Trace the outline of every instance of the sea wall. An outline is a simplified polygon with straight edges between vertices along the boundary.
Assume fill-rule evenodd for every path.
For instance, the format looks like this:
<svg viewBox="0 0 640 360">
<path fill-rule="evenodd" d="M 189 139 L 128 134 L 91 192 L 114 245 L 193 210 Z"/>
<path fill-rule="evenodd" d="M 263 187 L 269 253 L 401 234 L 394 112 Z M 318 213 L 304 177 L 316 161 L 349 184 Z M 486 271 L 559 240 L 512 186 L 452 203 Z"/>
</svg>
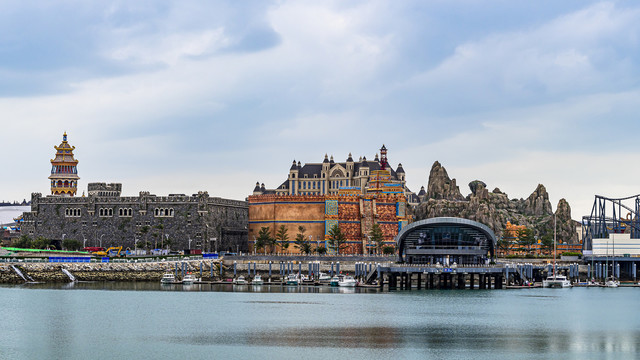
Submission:
<svg viewBox="0 0 640 360">
<path fill-rule="evenodd" d="M 62 269 L 66 269 L 79 281 L 159 281 L 165 272 L 175 272 L 177 266 L 181 273 L 184 264 L 186 271 L 199 274 L 202 266 L 203 273 L 202 280 L 209 281 L 216 281 L 220 279 L 219 265 L 216 261 L 190 260 L 192 261 L 140 263 L 8 263 L 0 264 L 0 283 L 16 284 L 25 282 L 11 266 L 15 266 L 28 279 L 38 282 L 71 282 L 69 276 L 64 273 Z M 211 266 L 215 277 L 211 278 Z"/>
</svg>

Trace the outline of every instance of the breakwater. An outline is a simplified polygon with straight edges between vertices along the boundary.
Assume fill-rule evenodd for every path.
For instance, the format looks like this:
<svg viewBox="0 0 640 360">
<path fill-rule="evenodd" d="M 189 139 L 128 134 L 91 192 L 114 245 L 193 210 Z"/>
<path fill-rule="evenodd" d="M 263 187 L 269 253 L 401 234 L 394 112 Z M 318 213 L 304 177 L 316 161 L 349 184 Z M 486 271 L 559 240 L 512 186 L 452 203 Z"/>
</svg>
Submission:
<svg viewBox="0 0 640 360">
<path fill-rule="evenodd" d="M 174 262 L 166 261 L 142 263 L 8 263 L 0 264 L 0 283 L 11 284 L 25 283 L 25 279 L 18 273 L 23 274 L 26 278 L 36 282 L 72 282 L 70 275 L 78 281 L 159 281 L 165 272 L 174 272 L 177 265 L 182 270 L 199 274 L 202 270 L 202 280 L 215 281 L 220 280 L 221 276 L 218 262 L 209 260 L 185 260 Z M 14 270 L 12 266 L 19 270 Z M 222 274 L 224 277 L 224 267 Z"/>
</svg>

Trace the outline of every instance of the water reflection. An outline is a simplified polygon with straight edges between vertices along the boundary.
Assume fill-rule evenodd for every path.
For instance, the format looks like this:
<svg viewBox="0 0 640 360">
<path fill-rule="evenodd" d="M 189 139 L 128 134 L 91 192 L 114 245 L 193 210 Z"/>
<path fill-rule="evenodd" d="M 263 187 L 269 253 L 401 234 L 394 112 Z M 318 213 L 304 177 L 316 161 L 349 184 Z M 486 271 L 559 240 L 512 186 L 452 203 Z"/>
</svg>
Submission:
<svg viewBox="0 0 640 360">
<path fill-rule="evenodd" d="M 175 344 L 245 346 L 353 348 L 386 349 L 398 348 L 411 349 L 453 349 L 471 351 L 491 349 L 503 353 L 537 354 L 546 353 L 559 355 L 565 353 L 636 353 L 640 348 L 640 332 L 603 334 L 599 332 L 585 333 L 574 333 L 567 331 L 549 331 L 549 329 L 524 329 L 520 331 L 502 331 L 498 328 L 490 328 L 482 326 L 433 325 L 435 326 L 407 327 L 310 327 L 301 328 L 297 326 L 276 331 L 265 331 L 255 330 L 227 333 L 213 333 L 203 332 L 186 336 L 174 336 L 164 340 Z"/>
<path fill-rule="evenodd" d="M 352 294 L 359 293 L 377 293 L 380 289 L 374 288 L 332 287 L 324 285 L 314 286 L 301 285 L 293 286 L 278 284 L 250 285 L 220 284 L 190 284 L 186 285 L 180 284 L 162 284 L 158 282 L 84 282 L 59 283 L 29 283 L 22 286 L 34 289 L 84 290 L 104 290 L 127 291 L 189 291 L 238 292 L 261 293 L 309 293 L 307 294 L 319 293 Z"/>
</svg>

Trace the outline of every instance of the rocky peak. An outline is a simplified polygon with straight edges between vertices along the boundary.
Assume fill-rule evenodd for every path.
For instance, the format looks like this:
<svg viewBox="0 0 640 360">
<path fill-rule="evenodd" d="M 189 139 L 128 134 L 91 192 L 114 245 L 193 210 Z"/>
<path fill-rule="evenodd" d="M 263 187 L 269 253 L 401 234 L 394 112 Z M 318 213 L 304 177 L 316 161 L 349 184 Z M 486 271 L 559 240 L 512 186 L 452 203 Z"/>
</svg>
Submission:
<svg viewBox="0 0 640 360">
<path fill-rule="evenodd" d="M 461 194 L 459 188 L 456 184 L 456 179 L 450 179 L 445 168 L 437 161 L 433 165 L 430 172 L 428 185 L 427 188 L 427 199 L 446 200 L 464 200 L 464 198 Z"/>
<path fill-rule="evenodd" d="M 535 216 L 540 216 L 553 214 L 552 208 L 551 204 L 549 200 L 549 196 L 543 184 L 539 184 L 535 190 L 527 199 L 523 201 L 523 206 L 522 211 L 524 215 Z"/>
<path fill-rule="evenodd" d="M 557 236 L 559 241 L 572 243 L 577 241 L 576 224 L 571 217 L 571 210 L 570 206 L 564 198 L 559 200 L 555 213 L 556 217 L 557 225 Z"/>
</svg>

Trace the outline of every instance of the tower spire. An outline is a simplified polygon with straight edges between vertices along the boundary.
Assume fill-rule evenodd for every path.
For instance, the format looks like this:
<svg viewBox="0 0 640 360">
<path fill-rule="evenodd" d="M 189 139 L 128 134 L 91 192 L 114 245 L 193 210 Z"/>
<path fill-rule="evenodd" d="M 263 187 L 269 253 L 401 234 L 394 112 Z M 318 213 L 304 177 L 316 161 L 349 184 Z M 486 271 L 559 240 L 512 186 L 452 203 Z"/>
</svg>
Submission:
<svg viewBox="0 0 640 360">
<path fill-rule="evenodd" d="M 56 150 L 56 157 L 50 161 L 52 165 L 50 178 L 51 184 L 51 191 L 52 195 L 65 196 L 74 196 L 77 192 L 77 182 L 80 178 L 77 174 L 77 165 L 78 161 L 74 159 L 73 150 L 76 149 L 67 142 L 67 134 L 65 130 L 63 135 L 63 139 L 60 145 L 54 147 Z"/>
</svg>

